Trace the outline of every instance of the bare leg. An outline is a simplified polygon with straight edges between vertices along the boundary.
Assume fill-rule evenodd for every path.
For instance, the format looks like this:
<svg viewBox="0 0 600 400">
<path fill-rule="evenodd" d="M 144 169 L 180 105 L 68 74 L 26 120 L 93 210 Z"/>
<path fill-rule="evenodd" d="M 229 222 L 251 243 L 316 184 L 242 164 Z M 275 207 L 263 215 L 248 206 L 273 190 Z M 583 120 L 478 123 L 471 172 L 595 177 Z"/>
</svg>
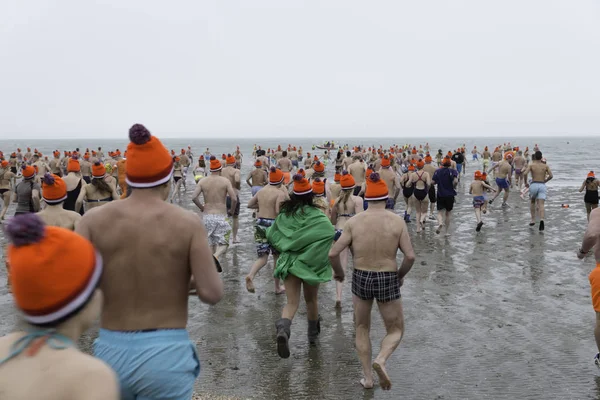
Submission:
<svg viewBox="0 0 600 400">
<path fill-rule="evenodd" d="M 416 201 L 416 207 L 415 205 L 416 211 L 417 231 L 417 233 L 421 232 L 422 228 L 421 213 L 422 208 L 421 205 L 422 202 L 420 201 Z"/>
<path fill-rule="evenodd" d="M 536 200 L 538 207 L 539 210 L 540 220 L 544 220 L 545 214 L 545 200 L 541 199 L 537 199 L 539 200 Z"/>
<path fill-rule="evenodd" d="M 343 287 L 343 283 L 341 282 L 336 281 L 336 301 L 335 308 L 340 309 L 341 309 L 342 291 Z M 344 270 L 344 272 L 346 272 L 348 260 L 348 249 L 345 249 L 340 255 L 341 264 Z"/>
<path fill-rule="evenodd" d="M 503 190 L 499 189 L 494 196 L 490 201 L 490 203 L 496 200 L 499 196 L 502 191 Z"/>
<path fill-rule="evenodd" d="M 481 221 L 481 209 L 479 208 L 475 208 L 475 212 L 477 223 L 480 223 Z"/>
<path fill-rule="evenodd" d="M 283 283 L 278 278 L 274 278 L 275 290 L 276 295 L 284 294 L 285 292 L 285 287 Z M 274 269 L 276 268 L 278 259 L 278 255 L 273 254 L 273 263 Z"/>
<path fill-rule="evenodd" d="M 445 222 L 446 235 L 447 233 L 448 235 L 449 227 L 450 227 L 451 211 L 446 211 Z"/>
<path fill-rule="evenodd" d="M 258 272 L 267 264 L 268 258 L 268 254 L 260 257 L 254 262 L 249 273 L 245 278 L 247 291 L 251 293 L 255 293 L 255 288 L 253 282 L 253 280 Z"/>
<path fill-rule="evenodd" d="M 509 197 L 509 189 L 507 189 L 509 188 L 505 189 L 505 193 L 503 199 L 503 204 L 506 204 Z"/>
<path fill-rule="evenodd" d="M 233 243 L 239 243 L 237 236 L 239 228 L 239 216 L 234 216 L 233 219 L 232 227 Z"/>
<path fill-rule="evenodd" d="M 369 389 L 373 388 L 372 352 L 370 337 L 371 312 L 372 308 L 373 300 L 362 300 L 353 294 L 356 336 L 355 340 L 357 352 L 362 366 L 364 378 L 360 381 L 364 388 Z"/>
<path fill-rule="evenodd" d="M 592 204 L 588 203 L 585 203 L 586 211 L 587 215 L 587 219 L 589 223 L 589 219 L 592 208 Z"/>
<path fill-rule="evenodd" d="M 442 210 L 439 210 L 437 214 L 438 227 L 436 231 L 436 232 L 438 235 L 441 231 L 443 227 L 443 217 L 444 219 L 443 213 L 446 211 Z"/>
<path fill-rule="evenodd" d="M 435 203 L 431 202 L 433 203 L 430 203 L 430 217 L 436 218 L 434 217 L 435 209 Z"/>
<path fill-rule="evenodd" d="M 215 252 L 213 254 L 217 259 L 221 259 L 219 258 L 227 251 L 228 247 L 228 245 L 217 245 L 216 248 Z"/>
<path fill-rule="evenodd" d="M 535 225 L 536 219 L 536 205 L 535 200 L 531 200 L 530 205 L 530 211 L 531 219 L 530 226 L 531 226 Z"/>
<path fill-rule="evenodd" d="M 3 194 L 3 208 L 1 213 L 0 214 L 0 220 L 4 220 L 4 218 L 7 212 L 9 205 L 10 205 L 11 193 L 12 192 L 8 191 Z"/>
<path fill-rule="evenodd" d="M 402 339 L 404 331 L 404 323 L 401 299 L 385 303 L 377 303 L 386 328 L 387 333 L 382 342 L 380 352 L 372 365 L 379 377 L 380 384 L 383 390 L 391 390 L 391 384 L 385 368 L 386 362 L 399 345 Z"/>
<path fill-rule="evenodd" d="M 319 285 L 310 285 L 304 282 L 303 282 L 302 286 L 303 286 L 304 299 L 305 299 L 307 311 L 307 319 L 311 321 L 315 321 L 319 319 L 318 306 L 318 293 Z"/>
<path fill-rule="evenodd" d="M 282 318 L 286 318 L 292 320 L 297 312 L 299 305 L 300 296 L 302 281 L 298 278 L 290 274 L 285 280 L 284 283 L 286 290 L 287 302 L 282 312 Z"/>
</svg>

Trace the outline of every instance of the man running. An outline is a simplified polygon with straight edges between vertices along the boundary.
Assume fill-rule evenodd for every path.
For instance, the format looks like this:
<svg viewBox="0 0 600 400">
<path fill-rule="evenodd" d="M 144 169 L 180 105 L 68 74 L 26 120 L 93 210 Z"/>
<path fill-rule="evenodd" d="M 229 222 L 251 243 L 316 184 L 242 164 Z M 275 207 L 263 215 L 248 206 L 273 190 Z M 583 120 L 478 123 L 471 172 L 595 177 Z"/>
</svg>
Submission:
<svg viewBox="0 0 600 400">
<path fill-rule="evenodd" d="M 239 193 L 241 189 L 241 178 L 240 170 L 236 168 L 236 161 L 235 157 L 229 154 L 226 159 L 226 167 L 222 169 L 222 176 L 229 180 L 236 194 L 235 198 L 236 200 L 234 205 L 232 201 L 233 197 L 228 196 L 226 202 L 228 215 L 232 220 L 232 227 L 233 243 L 239 243 L 237 236 L 239 228 L 239 220 L 240 208 Z"/>
<path fill-rule="evenodd" d="M 437 208 L 438 212 L 437 216 L 438 222 L 438 227 L 435 233 L 439 234 L 444 226 L 446 235 L 448 235 L 452 210 L 454 205 L 456 193 L 456 188 L 458 184 L 458 172 L 454 169 L 452 169 L 452 162 L 450 158 L 446 157 L 442 163 L 442 167 L 435 172 L 432 179 L 432 183 L 438 186 L 437 202 Z"/>
<path fill-rule="evenodd" d="M 64 228 L 73 231 L 81 219 L 81 215 L 73 211 L 64 209 L 63 204 L 67 197 L 67 187 L 65 182 L 58 175 L 54 175 L 47 173 L 42 180 L 42 197 L 47 206 L 44 209 L 36 214 L 49 226 L 54 226 Z"/>
<path fill-rule="evenodd" d="M 283 151 L 282 153 L 281 151 L 281 156 L 278 160 L 276 166 L 278 168 L 281 170 L 284 176 L 284 184 L 287 185 L 291 182 L 291 172 L 293 168 L 293 165 L 291 161 L 288 157 L 288 153 L 287 151 Z"/>
<path fill-rule="evenodd" d="M 534 226 L 536 222 L 536 208 L 538 209 L 540 220 L 539 231 L 544 231 L 545 227 L 544 223 L 545 211 L 545 202 L 547 195 L 546 183 L 553 178 L 552 172 L 547 164 L 543 162 L 543 156 L 540 151 L 536 151 L 533 156 L 531 164 L 525 169 L 524 174 L 532 173 L 532 183 L 530 184 L 526 182 L 526 187 L 529 187 L 531 221 L 528 226 Z"/>
<path fill-rule="evenodd" d="M 505 160 L 495 164 L 489 171 L 486 171 L 486 174 L 493 170 L 496 177 L 495 181 L 498 188 L 495 196 L 490 200 L 489 199 L 489 204 L 492 204 L 495 199 L 499 196 L 502 191 L 504 191 L 504 194 L 502 206 L 507 206 L 507 201 L 509 197 L 511 183 L 510 179 L 512 174 L 512 165 L 513 157 L 511 153 L 508 153 Z"/>
<path fill-rule="evenodd" d="M 354 194 L 355 196 L 359 194 L 362 186 L 365 182 L 366 174 L 366 167 L 364 162 L 360 154 L 356 153 L 353 157 L 353 163 L 348 167 L 348 171 L 353 177 L 355 181 L 356 186 L 354 190 Z"/>
<path fill-rule="evenodd" d="M 596 313 L 596 324 L 594 332 L 595 339 L 598 350 L 600 352 L 600 209 L 596 209 L 591 212 L 587 229 L 584 236 L 582 244 L 578 252 L 578 258 L 583 259 L 589 251 L 594 250 L 596 265 L 595 269 L 589 274 L 589 280 L 591 287 L 591 294 L 593 306 Z M 600 368 L 600 353 L 596 353 L 594 360 L 596 365 Z"/>
<path fill-rule="evenodd" d="M 230 180 L 221 176 L 222 167 L 221 162 L 211 155 L 210 162 L 210 175 L 200 180 L 192 196 L 192 200 L 196 205 L 204 214 L 203 218 L 205 227 L 208 232 L 208 242 L 212 249 L 214 255 L 217 260 L 227 251 L 231 232 L 231 226 L 229 225 L 226 200 L 228 195 L 231 199 L 231 209 L 235 210 L 237 205 L 237 196 Z M 199 198 L 202 193 L 205 203 L 201 204 Z"/>
<path fill-rule="evenodd" d="M 475 212 L 477 222 L 476 231 L 479 233 L 483 225 L 481 214 L 485 209 L 486 202 L 485 195 L 486 190 L 495 190 L 484 182 L 483 174 L 479 171 L 476 171 L 474 175 L 474 180 L 471 184 L 469 194 L 473 195 L 473 205 Z"/>
<path fill-rule="evenodd" d="M 257 159 L 254 164 L 255 169 L 249 173 L 246 182 L 251 188 L 252 196 L 254 196 L 267 184 L 268 178 L 267 173 L 263 167 L 261 160 Z"/>
<path fill-rule="evenodd" d="M 200 369 L 195 343 L 190 341 L 186 328 L 188 316 L 188 295 L 190 288 L 194 288 L 200 300 L 209 304 L 216 304 L 223 297 L 223 285 L 217 273 L 201 220 L 183 209 L 165 202 L 169 195 L 173 161 L 163 144 L 142 125 L 136 124 L 129 130 L 128 161 L 126 166 L 127 183 L 132 189 L 131 195 L 125 199 L 112 202 L 87 212 L 77 227 L 77 232 L 90 239 L 103 258 L 104 269 L 100 287 L 105 296 L 99 335 L 95 343 L 95 356 L 108 363 L 120 377 L 121 399 L 160 398 L 190 398 Z"/>
<path fill-rule="evenodd" d="M 414 264 L 415 256 L 405 222 L 398 216 L 386 210 L 386 201 L 388 197 L 388 190 L 385 182 L 375 173 L 368 176 L 365 198 L 369 203 L 368 209 L 349 219 L 344 226 L 343 234 L 328 253 L 334 271 L 342 269 L 340 255 L 346 248 L 351 247 L 354 260 L 354 270 L 352 280 L 352 290 L 355 313 L 356 339 L 356 347 L 365 377 L 359 382 L 366 390 L 374 387 L 373 370 L 377 373 L 382 390 L 390 390 L 392 385 L 386 370 L 386 362 L 399 345 L 404 334 L 404 322 L 400 290 L 404 278 Z M 375 299 L 386 328 L 386 335 L 382 342 L 380 353 L 373 361 L 370 335 L 371 310 Z M 405 255 L 399 270 L 397 265 L 396 256 L 398 248 Z"/>
<path fill-rule="evenodd" d="M 266 231 L 273 223 L 279 212 L 279 207 L 289 196 L 281 188 L 284 181 L 284 176 L 281 170 L 272 167 L 269 176 L 269 185 L 257 193 L 248 203 L 248 208 L 258 210 L 254 236 L 257 248 L 258 259 L 253 265 L 250 272 L 245 279 L 248 292 L 255 293 L 255 288 L 253 282 L 256 274 L 267 264 L 269 254 L 272 254 L 274 266 L 276 265 L 279 254 L 269 244 L 266 237 Z M 281 294 L 286 292 L 278 278 L 275 278 L 275 294 Z"/>
</svg>

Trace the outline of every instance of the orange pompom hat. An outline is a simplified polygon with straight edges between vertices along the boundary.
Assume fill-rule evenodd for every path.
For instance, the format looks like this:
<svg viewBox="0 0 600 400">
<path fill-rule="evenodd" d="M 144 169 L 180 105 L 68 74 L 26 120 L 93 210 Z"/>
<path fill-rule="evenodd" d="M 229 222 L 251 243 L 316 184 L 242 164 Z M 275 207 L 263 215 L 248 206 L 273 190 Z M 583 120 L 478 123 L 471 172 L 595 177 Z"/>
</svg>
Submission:
<svg viewBox="0 0 600 400">
<path fill-rule="evenodd" d="M 430 164 L 428 163 L 432 163 L 433 160 L 431 156 L 429 155 L 428 154 L 425 158 L 425 163 Z"/>
<path fill-rule="evenodd" d="M 216 159 L 216 157 L 215 156 L 211 156 L 210 159 L 210 172 L 217 172 L 222 170 L 222 165 L 220 161 Z"/>
<path fill-rule="evenodd" d="M 301 169 L 298 169 L 297 174 L 301 175 L 303 177 L 307 176 L 306 175 L 306 173 L 304 169 L 303 168 L 299 168 Z"/>
<path fill-rule="evenodd" d="M 382 168 L 389 168 L 391 164 L 389 158 L 386 156 L 382 158 L 381 165 Z"/>
<path fill-rule="evenodd" d="M 173 160 L 169 152 L 157 137 L 153 136 L 142 124 L 135 124 L 130 128 L 129 133 L 130 142 L 127 148 L 128 157 L 126 167 L 126 183 L 133 188 L 152 188 L 164 184 L 170 180 L 173 169 Z"/>
<path fill-rule="evenodd" d="M 232 165 L 236 164 L 236 160 L 234 156 L 230 154 L 228 154 L 226 158 L 226 164 L 228 165 Z"/>
<path fill-rule="evenodd" d="M 4 168 L 8 167 L 9 163 L 9 162 L 5 160 L 4 159 L 1 163 L 2 168 Z"/>
<path fill-rule="evenodd" d="M 380 177 L 379 173 L 371 173 L 367 178 L 366 183 L 365 200 L 370 201 L 374 201 L 385 200 L 389 197 L 387 184 Z"/>
<path fill-rule="evenodd" d="M 75 155 L 75 157 L 69 159 L 67 168 L 67 172 L 80 172 L 80 164 Z"/>
<path fill-rule="evenodd" d="M 425 162 L 421 159 L 417 161 L 416 165 L 418 169 L 422 169 L 424 167 L 425 163 Z"/>
<path fill-rule="evenodd" d="M 590 171 L 587 176 L 587 178 L 595 178 L 595 176 L 594 171 Z"/>
<path fill-rule="evenodd" d="M 59 176 L 48 173 L 46 173 L 43 178 L 42 183 L 42 196 L 45 202 L 50 205 L 58 204 L 64 201 L 67 197 L 67 190 L 66 183 Z"/>
<path fill-rule="evenodd" d="M 343 171 L 340 182 L 343 190 L 349 190 L 353 189 L 356 185 L 354 177 L 346 171 Z"/>
<path fill-rule="evenodd" d="M 509 159 L 513 159 L 513 154 L 510 152 L 508 152 L 506 153 L 504 158 L 507 160 Z"/>
<path fill-rule="evenodd" d="M 318 196 L 324 195 L 325 193 L 325 181 L 323 181 L 319 178 L 315 178 L 315 179 L 312 183 L 313 193 Z"/>
<path fill-rule="evenodd" d="M 254 164 L 255 167 L 260 168 L 262 167 L 262 163 L 261 160 L 256 160 Z"/>
<path fill-rule="evenodd" d="M 366 176 L 370 176 L 374 171 L 372 167 L 372 165 L 369 165 L 366 170 Z"/>
<path fill-rule="evenodd" d="M 450 157 L 445 157 L 443 160 L 442 165 L 444 166 L 448 166 L 448 167 L 452 166 L 452 162 Z"/>
<path fill-rule="evenodd" d="M 335 183 L 339 183 L 341 179 L 341 174 L 337 172 L 334 175 L 334 181 Z"/>
<path fill-rule="evenodd" d="M 104 165 L 100 162 L 96 161 L 92 167 L 92 177 L 95 178 L 104 178 L 106 175 L 106 169 Z"/>
<path fill-rule="evenodd" d="M 296 174 L 293 178 L 293 193 L 296 195 L 306 195 L 312 192 L 312 188 L 311 185 L 307 179 L 298 174 Z"/>
<path fill-rule="evenodd" d="M 29 180 L 27 179 L 32 179 L 35 175 L 36 171 L 34 167 L 29 165 L 25 166 L 25 164 L 22 168 L 22 175 L 24 179 Z"/>
<path fill-rule="evenodd" d="M 90 155 L 89 153 L 85 153 L 83 157 L 85 160 L 89 160 L 90 156 Z"/>
<path fill-rule="evenodd" d="M 11 243 L 8 249 L 8 258 L 11 269 L 11 280 L 13 295 L 17 306 L 22 311 L 27 322 L 36 325 L 46 325 L 62 321 L 80 310 L 86 305 L 97 287 L 102 273 L 102 259 L 88 240 L 71 231 L 56 227 L 46 227 L 40 217 L 34 213 L 15 216 L 8 224 L 6 230 Z"/>
<path fill-rule="evenodd" d="M 481 180 L 482 176 L 482 172 L 478 170 L 476 171 L 475 171 L 474 175 L 474 179 L 477 180 Z"/>
<path fill-rule="evenodd" d="M 269 184 L 275 186 L 280 184 L 283 183 L 285 178 L 283 172 L 279 169 L 275 168 L 277 167 L 272 166 L 270 169 L 269 178 Z"/>
<path fill-rule="evenodd" d="M 320 173 L 324 172 L 325 170 L 325 165 L 319 161 L 317 161 L 314 166 L 313 168 L 315 172 Z"/>
</svg>

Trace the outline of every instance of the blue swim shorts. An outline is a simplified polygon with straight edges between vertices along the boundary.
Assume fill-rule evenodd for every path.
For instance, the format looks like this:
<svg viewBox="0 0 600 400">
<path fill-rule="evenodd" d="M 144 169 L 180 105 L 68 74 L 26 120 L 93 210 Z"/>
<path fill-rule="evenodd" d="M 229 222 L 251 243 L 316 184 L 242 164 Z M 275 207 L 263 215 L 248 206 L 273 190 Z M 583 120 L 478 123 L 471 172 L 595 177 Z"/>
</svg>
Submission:
<svg viewBox="0 0 600 400">
<path fill-rule="evenodd" d="M 499 189 L 508 189 L 510 185 L 508 179 L 504 178 L 496 178 L 496 183 Z"/>
<path fill-rule="evenodd" d="M 530 184 L 529 191 L 530 199 L 533 200 L 546 200 L 547 194 L 547 188 L 545 184 L 537 182 L 534 182 Z"/>
<path fill-rule="evenodd" d="M 120 382 L 121 400 L 182 399 L 189 400 L 193 393 L 194 383 L 200 372 L 200 364 L 195 344 L 190 341 L 188 333 L 185 329 L 164 329 L 153 331 L 134 331 L 128 332 L 100 329 L 99 335 L 94 344 L 94 355 L 105 362 L 117 373 Z"/>
</svg>

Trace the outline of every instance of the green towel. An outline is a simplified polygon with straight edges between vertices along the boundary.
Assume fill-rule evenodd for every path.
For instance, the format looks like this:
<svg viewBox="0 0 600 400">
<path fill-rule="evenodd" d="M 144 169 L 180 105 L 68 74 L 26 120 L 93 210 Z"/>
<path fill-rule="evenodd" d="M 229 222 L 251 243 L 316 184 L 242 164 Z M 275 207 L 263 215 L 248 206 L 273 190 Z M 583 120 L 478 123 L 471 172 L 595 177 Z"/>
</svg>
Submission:
<svg viewBox="0 0 600 400">
<path fill-rule="evenodd" d="M 328 256 L 334 238 L 335 230 L 328 218 L 318 209 L 314 207 L 305 206 L 294 215 L 290 216 L 280 213 L 273 224 L 267 231 L 267 241 L 280 253 L 274 273 L 276 278 L 285 280 L 289 273 L 309 284 L 313 285 L 330 281 L 332 277 L 332 269 Z"/>
</svg>

